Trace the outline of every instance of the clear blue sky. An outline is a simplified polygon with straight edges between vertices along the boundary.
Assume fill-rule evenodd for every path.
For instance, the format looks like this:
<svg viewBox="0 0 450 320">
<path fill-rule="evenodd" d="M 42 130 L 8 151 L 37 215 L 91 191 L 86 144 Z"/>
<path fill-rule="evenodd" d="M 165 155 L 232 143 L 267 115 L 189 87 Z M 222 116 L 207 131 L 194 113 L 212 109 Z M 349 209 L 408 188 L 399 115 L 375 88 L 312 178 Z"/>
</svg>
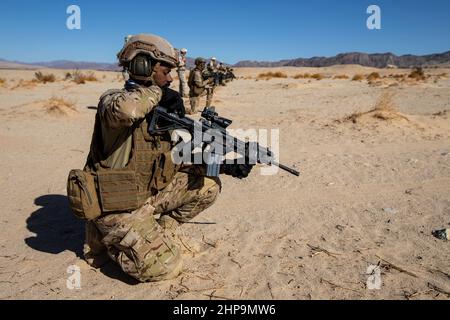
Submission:
<svg viewBox="0 0 450 320">
<path fill-rule="evenodd" d="M 209 57 L 213 55 L 231 64 L 241 60 L 277 60 L 301 57 L 330 56 L 343 52 L 358 51 L 371 53 L 380 52 L 392 52 L 396 54 L 424 54 L 450 51 L 450 0 L 316 0 L 312 1 L 290 0 L 230 0 L 226 1 L 132 0 L 113 1 L 99 0 L 46 1 L 2 0 L 0 4 L 0 58 L 29 62 L 65 59 L 78 61 L 115 62 L 115 55 L 122 46 L 124 35 L 138 33 L 153 33 L 165 37 L 177 48 L 185 47 L 189 49 L 188 55 Z M 366 26 L 367 15 L 366 10 L 370 4 L 380 5 L 382 15 L 382 30 L 370 31 Z M 66 28 L 67 8 L 71 3 L 81 7 L 82 30 L 70 30 Z"/>
</svg>

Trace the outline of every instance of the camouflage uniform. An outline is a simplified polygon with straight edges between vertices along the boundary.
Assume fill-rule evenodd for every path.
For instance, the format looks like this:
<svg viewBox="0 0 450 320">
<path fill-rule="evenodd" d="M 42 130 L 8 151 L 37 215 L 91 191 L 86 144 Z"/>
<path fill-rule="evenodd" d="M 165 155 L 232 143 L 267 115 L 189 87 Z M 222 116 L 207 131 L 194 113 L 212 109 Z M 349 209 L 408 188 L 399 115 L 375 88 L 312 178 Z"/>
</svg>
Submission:
<svg viewBox="0 0 450 320">
<path fill-rule="evenodd" d="M 182 97 L 188 97 L 189 88 L 188 87 L 186 78 L 185 74 L 186 70 L 186 56 L 180 54 L 177 69 L 177 71 L 179 79 L 179 92 Z"/>
<path fill-rule="evenodd" d="M 206 92 L 207 96 L 206 101 L 206 106 L 210 106 L 212 102 L 212 91 L 210 85 L 210 80 L 205 80 L 200 69 L 196 67 L 195 69 L 191 71 L 189 84 L 190 88 L 190 94 L 189 92 L 191 108 L 191 113 L 195 113 L 198 108 L 200 101 L 200 97 Z"/>
<path fill-rule="evenodd" d="M 181 272 L 182 264 L 180 251 L 173 239 L 164 232 L 164 228 L 175 228 L 180 224 L 188 221 L 213 204 L 220 191 L 220 179 L 213 180 L 202 175 L 202 168 L 195 166 L 187 166 L 180 168 L 168 185 L 149 198 L 143 206 L 131 212 L 114 212 L 86 223 L 86 238 L 84 252 L 86 260 L 93 266 L 99 266 L 103 264 L 108 256 L 120 266 L 123 271 L 140 281 L 157 281 L 175 277 Z M 132 132 L 136 127 L 132 125 L 136 121 L 145 117 L 160 100 L 162 92 L 158 86 L 150 86 L 130 91 L 124 90 L 110 91 L 103 95 L 100 101 L 97 115 L 101 126 L 102 153 L 108 155 L 104 163 L 112 169 L 124 168 L 130 160 L 130 154 L 133 146 L 132 139 Z M 160 220 L 156 221 L 154 215 L 161 214 Z"/>
</svg>

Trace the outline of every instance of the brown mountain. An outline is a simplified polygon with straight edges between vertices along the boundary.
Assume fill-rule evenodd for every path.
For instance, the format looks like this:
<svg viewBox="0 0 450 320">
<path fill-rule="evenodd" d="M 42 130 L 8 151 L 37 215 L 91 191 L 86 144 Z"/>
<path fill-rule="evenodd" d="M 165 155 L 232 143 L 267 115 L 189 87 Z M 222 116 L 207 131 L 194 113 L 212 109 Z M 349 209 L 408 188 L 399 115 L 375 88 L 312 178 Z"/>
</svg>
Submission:
<svg viewBox="0 0 450 320">
<path fill-rule="evenodd" d="M 394 65 L 400 68 L 407 68 L 417 66 L 429 66 L 438 65 L 450 62 L 450 51 L 444 53 L 419 56 L 413 55 L 406 55 L 398 56 L 392 53 L 370 54 L 356 52 L 340 54 L 333 57 L 323 57 L 301 58 L 271 62 L 247 61 L 240 61 L 233 66 L 238 67 L 280 67 L 284 66 L 307 67 L 324 67 L 343 64 L 358 64 L 364 66 L 371 67 L 384 68 L 390 65 Z"/>
</svg>

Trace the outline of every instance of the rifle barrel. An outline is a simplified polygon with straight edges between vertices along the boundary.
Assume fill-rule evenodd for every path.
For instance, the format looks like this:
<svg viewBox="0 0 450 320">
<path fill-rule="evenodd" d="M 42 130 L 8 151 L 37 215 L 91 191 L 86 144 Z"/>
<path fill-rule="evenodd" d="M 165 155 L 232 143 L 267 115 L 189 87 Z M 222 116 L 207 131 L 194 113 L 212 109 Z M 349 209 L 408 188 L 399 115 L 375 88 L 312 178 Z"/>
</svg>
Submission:
<svg viewBox="0 0 450 320">
<path fill-rule="evenodd" d="M 300 172 L 286 166 L 282 164 L 276 163 L 278 162 L 274 162 L 271 164 L 279 167 L 279 168 L 292 174 L 298 177 L 299 175 L 300 177 Z"/>
</svg>

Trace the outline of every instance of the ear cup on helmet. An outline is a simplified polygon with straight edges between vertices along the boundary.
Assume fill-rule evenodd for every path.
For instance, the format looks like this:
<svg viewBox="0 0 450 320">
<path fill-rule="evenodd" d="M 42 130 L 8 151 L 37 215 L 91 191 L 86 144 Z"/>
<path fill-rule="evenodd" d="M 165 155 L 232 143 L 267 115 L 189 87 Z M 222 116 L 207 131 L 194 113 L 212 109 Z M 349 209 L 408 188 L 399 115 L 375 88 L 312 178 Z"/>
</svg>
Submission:
<svg viewBox="0 0 450 320">
<path fill-rule="evenodd" d="M 138 77 L 142 77 L 147 78 L 151 76 L 152 72 L 152 66 L 151 59 L 152 58 L 147 55 L 143 54 L 139 54 L 130 61 L 128 70 L 132 76 Z"/>
</svg>

